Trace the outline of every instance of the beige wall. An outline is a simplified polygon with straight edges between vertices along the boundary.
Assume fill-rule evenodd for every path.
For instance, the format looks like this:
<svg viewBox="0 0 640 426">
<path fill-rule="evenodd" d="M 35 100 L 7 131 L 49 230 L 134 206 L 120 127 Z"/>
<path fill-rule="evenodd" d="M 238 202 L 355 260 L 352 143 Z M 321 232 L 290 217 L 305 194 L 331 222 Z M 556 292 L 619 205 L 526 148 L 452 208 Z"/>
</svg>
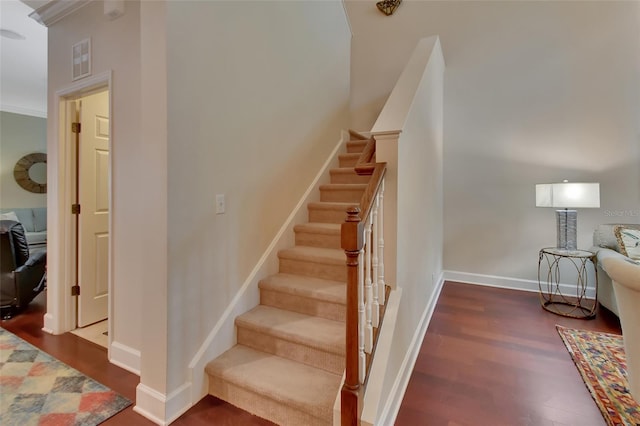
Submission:
<svg viewBox="0 0 640 426">
<path fill-rule="evenodd" d="M 27 191 L 18 185 L 14 177 L 13 173 L 16 162 L 26 155 L 33 153 L 47 153 L 46 138 L 47 121 L 45 118 L 30 116 L 2 111 L 0 115 L 0 208 L 42 207 L 46 206 L 47 200 L 46 194 L 37 194 Z"/>
<path fill-rule="evenodd" d="M 169 258 L 169 389 L 187 381 L 187 365 L 237 292 L 340 138 L 340 130 L 348 125 L 350 34 L 342 2 L 168 2 L 167 7 L 168 82 Z M 220 216 L 215 213 L 215 194 L 226 195 L 226 213 Z"/>
<path fill-rule="evenodd" d="M 537 280 L 537 253 L 540 248 L 556 244 L 554 211 L 534 208 L 534 184 L 561 180 L 601 182 L 601 209 L 579 210 L 578 245 L 587 249 L 591 244 L 591 233 L 597 223 L 640 221 L 640 150 L 638 139 L 640 132 L 640 2 L 418 2 L 405 0 L 391 18 L 380 14 L 371 2 L 347 1 L 347 10 L 354 36 L 352 43 L 352 127 L 363 130 L 370 128 L 419 38 L 439 34 L 446 62 L 444 124 L 444 268 L 469 274 L 481 274 L 531 282 Z"/>
<path fill-rule="evenodd" d="M 435 305 L 442 278 L 443 228 L 443 96 L 445 65 L 438 37 L 428 37 L 414 44 L 415 49 L 381 114 L 372 129 L 373 134 L 400 130 L 399 139 L 383 135 L 377 136 L 376 155 L 377 159 L 388 163 L 384 197 L 385 203 L 385 247 L 396 247 L 396 268 L 390 267 L 388 253 L 385 249 L 385 281 L 393 287 L 402 288 L 402 293 L 390 348 L 378 348 L 389 352 L 381 394 L 382 401 L 377 408 L 375 424 L 390 424 L 389 412 L 394 404 L 399 404 L 403 389 L 411 369 L 416 342 L 420 340 L 428 323 L 426 319 Z M 397 218 L 397 230 L 389 229 L 387 224 Z M 397 207 L 394 212 L 388 204 L 397 198 Z"/>
<path fill-rule="evenodd" d="M 103 14 L 102 2 L 93 2 L 49 28 L 49 111 L 57 111 L 55 93 L 72 85 L 69 55 L 73 44 L 88 36 L 92 39 L 93 75 L 112 69 L 112 142 L 114 339 L 140 358 L 142 378 L 135 409 L 159 421 L 178 413 L 189 399 L 187 365 L 335 145 L 348 121 L 350 34 L 342 2 L 234 2 L 126 3 L 124 16 L 110 22 Z M 217 217 L 213 211 L 216 193 L 227 195 L 227 213 Z M 48 125 L 48 143 L 58 163 L 56 124 Z M 50 223 L 63 224 L 62 203 L 56 199 L 49 204 L 56 212 Z M 60 169 L 53 174 L 57 190 L 65 176 Z M 53 246 L 61 246 L 65 236 L 55 231 Z"/>
<path fill-rule="evenodd" d="M 169 303 L 167 293 L 168 250 L 167 193 L 168 182 L 167 157 L 167 54 L 166 31 L 166 2 L 140 2 L 141 98 L 141 125 L 142 131 L 137 160 L 143 166 L 139 175 L 141 185 L 146 188 L 138 199 L 145 204 L 138 206 L 140 212 L 144 212 L 144 227 L 154 231 L 140 236 L 146 251 L 144 261 L 143 295 L 139 303 L 144 331 L 141 336 L 141 382 L 136 397 L 136 410 L 142 410 L 142 414 L 153 419 L 165 420 L 167 415 L 164 399 L 170 392 L 167 381 L 168 371 L 168 343 L 170 339 L 168 332 Z M 172 304 L 171 309 L 178 310 L 191 308 Z M 158 398 L 154 398 L 157 392 L 161 394 Z"/>
<path fill-rule="evenodd" d="M 157 202 L 153 195 L 153 188 L 149 188 L 140 177 L 148 155 L 141 143 L 140 112 L 140 54 L 139 3 L 127 1 L 125 15 L 111 22 L 104 14 L 102 2 L 92 2 L 49 28 L 48 110 L 50 117 L 47 136 L 50 169 L 54 167 L 48 183 L 51 195 L 62 189 L 65 170 L 68 166 L 60 156 L 62 142 L 58 136 L 56 92 L 72 86 L 71 54 L 72 45 L 90 36 L 92 44 L 92 76 L 109 70 L 113 71 L 111 116 L 112 132 L 111 144 L 112 176 L 112 257 L 113 307 L 115 311 L 112 320 L 113 340 L 123 346 L 135 358 L 140 348 L 141 324 L 142 287 L 149 274 L 151 254 L 155 247 L 155 238 L 163 239 L 147 218 L 156 211 Z M 60 231 L 64 223 L 63 216 L 67 210 L 60 199 L 49 196 L 49 266 L 56 272 L 49 277 L 60 278 L 60 267 L 66 260 L 61 250 L 65 236 Z M 57 287 L 65 284 L 58 280 L 49 284 Z M 53 309 L 54 298 L 48 301 L 48 310 Z"/>
</svg>

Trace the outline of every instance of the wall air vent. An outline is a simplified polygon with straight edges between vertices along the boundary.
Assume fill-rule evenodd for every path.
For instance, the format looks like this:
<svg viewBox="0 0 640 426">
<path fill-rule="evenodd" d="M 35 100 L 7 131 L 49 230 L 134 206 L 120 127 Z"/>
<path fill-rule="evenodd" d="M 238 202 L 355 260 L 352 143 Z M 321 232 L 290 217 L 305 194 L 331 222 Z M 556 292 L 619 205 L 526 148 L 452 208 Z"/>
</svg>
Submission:
<svg viewBox="0 0 640 426">
<path fill-rule="evenodd" d="M 72 79 L 75 80 L 91 75 L 91 44 L 90 39 L 85 39 L 73 45 L 72 50 L 72 68 L 73 72 Z"/>
</svg>

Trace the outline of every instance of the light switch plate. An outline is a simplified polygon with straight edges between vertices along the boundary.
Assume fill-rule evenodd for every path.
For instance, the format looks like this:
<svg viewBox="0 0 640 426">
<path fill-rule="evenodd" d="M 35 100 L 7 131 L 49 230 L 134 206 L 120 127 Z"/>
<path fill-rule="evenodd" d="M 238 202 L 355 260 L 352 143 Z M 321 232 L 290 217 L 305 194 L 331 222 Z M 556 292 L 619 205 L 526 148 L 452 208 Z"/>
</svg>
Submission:
<svg viewBox="0 0 640 426">
<path fill-rule="evenodd" d="M 223 194 L 217 194 L 216 197 L 216 214 L 224 214 L 225 212 L 226 207 L 225 202 L 225 195 Z"/>
</svg>

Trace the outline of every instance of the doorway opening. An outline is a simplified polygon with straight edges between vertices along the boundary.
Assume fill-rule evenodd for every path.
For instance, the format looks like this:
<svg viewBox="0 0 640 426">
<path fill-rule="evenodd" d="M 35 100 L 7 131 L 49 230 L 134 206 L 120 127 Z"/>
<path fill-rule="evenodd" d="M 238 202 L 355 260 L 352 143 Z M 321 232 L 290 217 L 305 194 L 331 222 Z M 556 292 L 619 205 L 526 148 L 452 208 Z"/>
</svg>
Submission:
<svg viewBox="0 0 640 426">
<path fill-rule="evenodd" d="M 49 205 L 52 215 L 52 226 L 57 226 L 59 231 L 51 243 L 52 255 L 49 261 L 49 267 L 55 278 L 50 280 L 44 330 L 57 334 L 71 331 L 83 338 L 94 341 L 85 335 L 88 329 L 105 328 L 100 332 L 101 342 L 94 342 L 107 347 L 110 360 L 111 354 L 113 308 L 111 300 L 112 288 L 112 231 L 111 152 L 112 148 L 111 129 L 111 72 L 107 71 L 74 84 L 67 88 L 57 92 L 57 140 L 49 146 L 56 154 L 54 161 L 57 167 L 51 179 L 56 182 L 55 198 Z"/>
<path fill-rule="evenodd" d="M 73 170 L 72 174 L 74 198 L 72 211 L 75 221 L 73 231 L 74 237 L 75 267 L 72 293 L 76 298 L 76 328 L 72 333 L 108 349 L 108 276 L 109 254 L 109 138 L 109 95 L 107 90 L 99 89 L 96 93 L 86 94 L 78 99 L 67 101 L 73 142 L 72 155 L 75 160 L 71 163 Z"/>
</svg>

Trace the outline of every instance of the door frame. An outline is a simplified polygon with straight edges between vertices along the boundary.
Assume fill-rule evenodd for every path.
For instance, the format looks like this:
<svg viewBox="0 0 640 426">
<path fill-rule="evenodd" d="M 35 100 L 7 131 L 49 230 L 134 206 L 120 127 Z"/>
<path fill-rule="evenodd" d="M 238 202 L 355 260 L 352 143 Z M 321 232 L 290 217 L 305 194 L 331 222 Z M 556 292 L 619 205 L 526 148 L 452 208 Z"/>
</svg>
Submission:
<svg viewBox="0 0 640 426">
<path fill-rule="evenodd" d="M 78 99 L 85 95 L 104 90 L 108 90 L 109 108 L 109 159 L 108 163 L 109 213 L 108 230 L 109 234 L 108 287 L 108 353 L 109 359 L 113 337 L 113 317 L 114 313 L 113 298 L 113 179 L 112 175 L 113 165 L 113 100 L 112 71 L 108 70 L 66 86 L 55 92 L 53 103 L 54 111 L 50 117 L 52 121 L 53 137 L 48 137 L 47 150 L 49 166 L 47 172 L 48 191 L 47 208 L 48 259 L 47 264 L 47 312 L 44 317 L 44 325 L 43 330 L 52 334 L 60 334 L 76 329 L 76 302 L 70 291 L 75 279 L 75 241 L 74 237 L 75 227 L 74 216 L 71 212 L 71 206 L 74 201 L 74 184 L 75 165 L 73 161 L 74 142 L 70 127 L 66 124 L 71 122 L 68 111 L 68 102 Z"/>
</svg>

